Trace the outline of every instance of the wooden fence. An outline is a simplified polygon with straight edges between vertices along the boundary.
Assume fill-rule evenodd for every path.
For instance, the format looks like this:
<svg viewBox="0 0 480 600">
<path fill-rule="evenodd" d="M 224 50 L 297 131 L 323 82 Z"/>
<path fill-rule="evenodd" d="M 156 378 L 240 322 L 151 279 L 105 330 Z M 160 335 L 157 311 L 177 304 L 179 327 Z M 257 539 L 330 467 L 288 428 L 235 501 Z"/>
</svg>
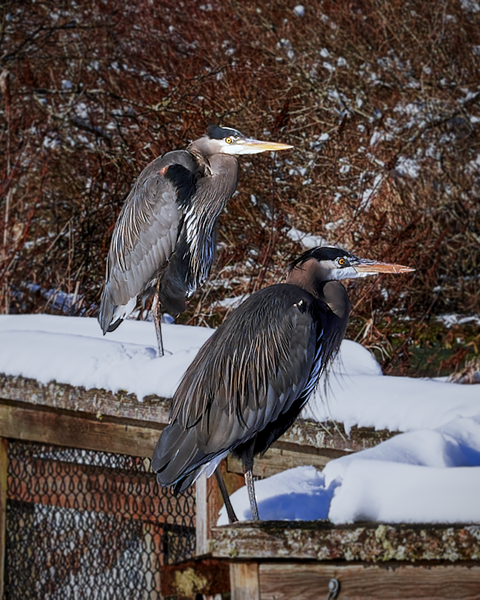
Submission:
<svg viewBox="0 0 480 600">
<path fill-rule="evenodd" d="M 366 524 L 338 527 L 322 522 L 271 522 L 215 527 L 222 499 L 214 478 L 199 478 L 195 490 L 196 556 L 180 564 L 164 564 L 155 576 L 158 593 L 158 597 L 194 598 L 198 594 L 210 596 L 231 594 L 233 599 L 336 598 L 480 598 L 480 526 L 396 526 L 384 524 Z M 137 457 L 151 457 L 160 432 L 168 421 L 168 403 L 166 399 L 150 396 L 141 401 L 127 393 L 112 394 L 103 390 L 87 390 L 57 383 L 44 384 L 19 377 L 0 375 L 0 596 L 3 599 L 6 527 L 8 440 L 20 440 Z M 255 463 L 255 475 L 265 477 L 298 465 L 313 465 L 320 469 L 333 458 L 373 446 L 396 433 L 354 427 L 347 437 L 341 425 L 300 421 Z M 231 493 L 243 484 L 240 464 L 229 458 L 222 466 L 228 489 Z M 103 473 L 100 480 L 102 493 L 112 496 L 121 482 L 122 475 Z M 76 489 L 91 490 L 89 468 L 80 466 L 75 481 Z M 143 474 L 135 478 L 136 497 L 141 496 L 148 483 Z M 70 477 L 68 469 L 62 464 L 58 471 L 65 487 Z M 133 500 L 125 493 L 115 505 L 126 509 Z M 151 501 L 158 515 L 164 501 L 153 497 Z M 62 498 L 64 508 L 72 505 L 73 499 L 66 494 Z M 44 485 L 57 486 L 54 480 Z"/>
</svg>

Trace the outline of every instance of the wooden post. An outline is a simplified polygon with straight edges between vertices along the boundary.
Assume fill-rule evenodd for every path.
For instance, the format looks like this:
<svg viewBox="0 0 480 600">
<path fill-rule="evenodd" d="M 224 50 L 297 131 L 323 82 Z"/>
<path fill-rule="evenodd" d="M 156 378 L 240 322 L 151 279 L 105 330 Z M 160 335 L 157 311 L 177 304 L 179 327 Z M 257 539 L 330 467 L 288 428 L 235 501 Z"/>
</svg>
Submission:
<svg viewBox="0 0 480 600">
<path fill-rule="evenodd" d="M 223 505 L 223 500 L 215 476 L 208 478 L 203 474 L 196 480 L 196 555 L 200 556 L 209 552 L 208 541 L 211 537 L 211 529 L 216 526 L 218 518 L 219 512 Z M 244 485 L 244 478 L 234 473 L 227 472 L 226 463 L 224 459 L 219 466 L 223 476 L 229 495 Z"/>
<path fill-rule="evenodd" d="M 6 534 L 6 513 L 7 491 L 7 478 L 8 456 L 8 441 L 6 438 L 0 437 L 0 598 L 4 598 L 4 586 L 5 564 Z"/>
<path fill-rule="evenodd" d="M 259 582 L 258 563 L 248 562 L 243 563 L 231 563 L 230 569 L 231 600 L 260 600 Z"/>
<path fill-rule="evenodd" d="M 206 553 L 207 541 L 207 479 L 204 473 L 195 481 L 196 509 L 195 513 L 196 533 L 196 555 L 199 556 Z"/>
<path fill-rule="evenodd" d="M 196 481 L 196 556 L 206 555 L 209 552 L 208 543 L 212 526 L 216 525 L 216 520 L 212 523 L 212 518 L 215 513 L 218 515 L 218 511 L 222 505 L 218 506 L 217 484 L 214 476 L 207 479 L 206 474 L 202 474 Z"/>
</svg>

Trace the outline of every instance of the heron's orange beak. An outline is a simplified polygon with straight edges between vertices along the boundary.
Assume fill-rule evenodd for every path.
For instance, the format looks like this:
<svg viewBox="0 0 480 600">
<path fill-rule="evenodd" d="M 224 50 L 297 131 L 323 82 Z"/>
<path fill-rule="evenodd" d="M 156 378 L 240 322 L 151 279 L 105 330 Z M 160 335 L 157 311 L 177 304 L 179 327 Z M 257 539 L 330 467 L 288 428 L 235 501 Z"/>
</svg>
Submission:
<svg viewBox="0 0 480 600">
<path fill-rule="evenodd" d="M 352 265 L 356 272 L 363 275 L 379 274 L 384 273 L 406 273 L 415 271 L 415 269 L 413 268 L 401 265 L 372 261 L 364 259 L 360 259 L 357 263 Z"/>
</svg>

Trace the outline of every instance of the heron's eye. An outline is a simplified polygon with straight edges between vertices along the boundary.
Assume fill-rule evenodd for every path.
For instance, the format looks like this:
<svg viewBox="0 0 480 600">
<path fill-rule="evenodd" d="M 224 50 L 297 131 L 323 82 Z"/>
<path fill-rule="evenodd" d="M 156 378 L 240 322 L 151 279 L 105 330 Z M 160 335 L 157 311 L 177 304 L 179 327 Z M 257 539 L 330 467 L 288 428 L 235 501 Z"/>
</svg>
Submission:
<svg viewBox="0 0 480 600">
<path fill-rule="evenodd" d="M 225 140 L 225 141 L 227 144 L 231 144 L 233 141 L 231 137 L 227 137 Z"/>
<path fill-rule="evenodd" d="M 340 266 L 346 266 L 347 264 L 347 262 L 345 258 L 338 258 L 337 263 Z"/>
</svg>

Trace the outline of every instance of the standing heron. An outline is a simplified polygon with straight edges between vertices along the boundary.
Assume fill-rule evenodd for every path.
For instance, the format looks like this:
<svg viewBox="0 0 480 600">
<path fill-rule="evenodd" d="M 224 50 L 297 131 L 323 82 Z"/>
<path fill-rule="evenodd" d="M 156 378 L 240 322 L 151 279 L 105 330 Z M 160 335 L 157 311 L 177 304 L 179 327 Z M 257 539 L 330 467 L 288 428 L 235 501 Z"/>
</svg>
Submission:
<svg viewBox="0 0 480 600">
<path fill-rule="evenodd" d="M 257 292 L 247 299 L 216 331 L 203 346 L 186 372 L 173 398 L 169 424 L 161 434 L 154 453 L 152 465 L 162 486 L 174 486 L 175 493 L 185 490 L 204 472 L 209 476 L 215 471 L 231 523 L 237 520 L 217 465 L 229 452 L 241 459 L 249 496 L 253 519 L 258 519 L 252 472 L 254 456 L 265 452 L 293 423 L 338 352 L 348 323 L 350 304 L 347 292 L 339 280 L 383 273 L 400 273 L 412 271 L 409 267 L 361 259 L 343 250 L 330 247 L 318 247 L 304 253 L 290 265 L 286 283 L 273 285 Z"/>
<path fill-rule="evenodd" d="M 143 170 L 127 198 L 116 223 L 107 259 L 106 280 L 102 295 L 98 319 L 104 334 L 115 330 L 135 307 L 139 295 L 145 297 L 154 296 L 153 313 L 160 356 L 164 355 L 161 331 L 161 309 L 176 315 L 185 311 L 186 299 L 208 277 L 214 259 L 217 220 L 237 186 L 238 164 L 236 156 L 293 148 L 289 145 L 247 138 L 237 130 L 210 125 L 205 135 L 194 141 L 184 150 L 172 151 L 154 160 Z"/>
</svg>

